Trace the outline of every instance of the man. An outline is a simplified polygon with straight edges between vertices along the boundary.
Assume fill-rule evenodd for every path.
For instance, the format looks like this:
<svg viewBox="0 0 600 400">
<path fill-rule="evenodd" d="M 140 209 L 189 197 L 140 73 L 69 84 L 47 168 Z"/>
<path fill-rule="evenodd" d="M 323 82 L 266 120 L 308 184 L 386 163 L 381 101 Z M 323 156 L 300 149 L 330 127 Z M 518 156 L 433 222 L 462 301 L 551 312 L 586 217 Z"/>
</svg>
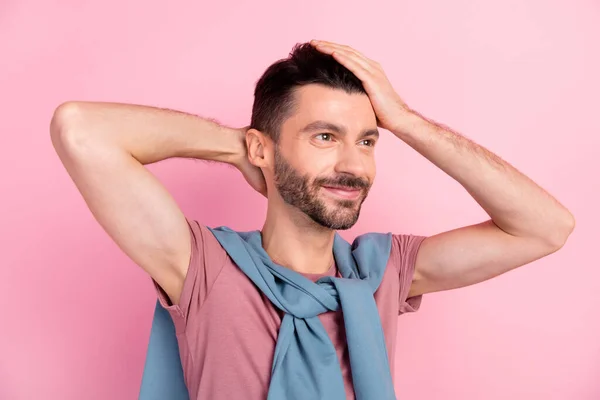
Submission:
<svg viewBox="0 0 600 400">
<path fill-rule="evenodd" d="M 72 102 L 59 106 L 50 125 L 54 147 L 97 220 L 127 255 L 154 279 L 162 306 L 168 310 L 175 325 L 187 388 L 192 399 L 341 398 L 395 398 L 388 390 L 394 367 L 396 316 L 418 309 L 422 294 L 461 287 L 484 281 L 560 250 L 575 226 L 574 218 L 566 208 L 523 174 L 484 148 L 411 110 L 393 89 L 380 65 L 349 47 L 328 42 L 314 41 L 295 47 L 290 57 L 272 64 L 257 83 L 250 128 L 232 129 L 189 114 L 134 105 Z M 375 236 L 375 242 L 363 241 L 354 247 L 371 253 L 370 261 L 361 263 L 360 256 L 344 258 L 349 250 L 334 232 L 353 226 L 375 177 L 374 149 L 379 137 L 378 127 L 388 130 L 459 182 L 491 217 L 488 221 L 428 237 L 401 234 Z M 195 158 L 230 163 L 239 169 L 251 186 L 268 198 L 267 216 L 261 231 L 246 235 L 230 231 L 214 230 L 185 217 L 157 179 L 142 166 L 172 157 Z M 309 299 L 323 308 L 301 316 L 293 306 Z M 373 283 L 372 292 L 351 291 L 349 282 Z M 371 273 L 380 258 L 382 268 L 366 278 L 364 271 Z M 388 241 L 386 246 L 376 247 L 379 240 Z M 371 329 L 372 336 L 356 333 Z M 383 386 L 388 393 L 374 395 Z M 374 301 L 375 317 L 368 305 Z"/>
</svg>

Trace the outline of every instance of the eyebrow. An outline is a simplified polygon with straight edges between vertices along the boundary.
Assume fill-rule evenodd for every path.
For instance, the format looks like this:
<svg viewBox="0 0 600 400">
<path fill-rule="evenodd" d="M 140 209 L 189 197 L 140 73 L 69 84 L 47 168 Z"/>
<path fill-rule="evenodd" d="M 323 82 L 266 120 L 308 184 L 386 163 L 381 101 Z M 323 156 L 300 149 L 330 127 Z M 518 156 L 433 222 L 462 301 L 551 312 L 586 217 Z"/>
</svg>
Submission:
<svg viewBox="0 0 600 400">
<path fill-rule="evenodd" d="M 342 135 L 346 135 L 347 133 L 346 129 L 343 127 L 326 121 L 318 120 L 310 123 L 300 130 L 301 133 L 307 132 L 311 132 L 315 131 L 324 130 L 330 131 L 338 133 Z M 362 131 L 360 137 L 366 137 L 370 136 L 379 137 L 379 133 L 378 129 L 367 129 Z"/>
</svg>

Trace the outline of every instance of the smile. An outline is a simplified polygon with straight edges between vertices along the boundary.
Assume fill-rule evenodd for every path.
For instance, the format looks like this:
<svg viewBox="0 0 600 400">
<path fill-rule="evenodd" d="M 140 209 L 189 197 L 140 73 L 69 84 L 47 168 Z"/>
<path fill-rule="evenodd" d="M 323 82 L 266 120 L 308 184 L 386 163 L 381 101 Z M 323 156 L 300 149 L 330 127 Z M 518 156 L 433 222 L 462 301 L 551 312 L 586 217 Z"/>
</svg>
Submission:
<svg viewBox="0 0 600 400">
<path fill-rule="evenodd" d="M 353 200 L 358 198 L 363 190 L 352 188 L 344 187 L 340 187 L 322 186 L 324 190 L 335 197 L 347 200 Z"/>
</svg>

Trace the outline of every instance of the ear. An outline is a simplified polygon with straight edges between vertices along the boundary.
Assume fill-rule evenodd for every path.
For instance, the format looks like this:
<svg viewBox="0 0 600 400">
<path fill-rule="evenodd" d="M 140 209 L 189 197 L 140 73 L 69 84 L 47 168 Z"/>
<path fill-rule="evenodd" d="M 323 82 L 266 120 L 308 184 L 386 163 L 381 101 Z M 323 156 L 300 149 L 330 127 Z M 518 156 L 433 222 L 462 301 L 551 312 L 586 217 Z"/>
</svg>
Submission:
<svg viewBox="0 0 600 400">
<path fill-rule="evenodd" d="M 259 168 L 269 168 L 271 165 L 271 155 L 272 139 L 262 132 L 252 128 L 246 131 L 246 141 L 248 156 L 250 163 Z"/>
</svg>

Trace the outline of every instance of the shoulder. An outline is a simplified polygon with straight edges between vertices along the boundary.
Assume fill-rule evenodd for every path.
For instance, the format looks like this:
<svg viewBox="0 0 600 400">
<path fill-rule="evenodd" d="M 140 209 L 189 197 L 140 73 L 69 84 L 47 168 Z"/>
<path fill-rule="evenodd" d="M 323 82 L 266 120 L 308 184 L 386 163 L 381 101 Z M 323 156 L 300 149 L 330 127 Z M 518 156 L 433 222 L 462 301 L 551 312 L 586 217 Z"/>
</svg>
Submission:
<svg viewBox="0 0 600 400">
<path fill-rule="evenodd" d="M 390 262 L 393 263 L 400 273 L 407 271 L 412 274 L 414 270 L 417 255 L 423 240 L 427 238 L 426 236 L 411 234 L 392 234 L 391 237 Z"/>
</svg>

